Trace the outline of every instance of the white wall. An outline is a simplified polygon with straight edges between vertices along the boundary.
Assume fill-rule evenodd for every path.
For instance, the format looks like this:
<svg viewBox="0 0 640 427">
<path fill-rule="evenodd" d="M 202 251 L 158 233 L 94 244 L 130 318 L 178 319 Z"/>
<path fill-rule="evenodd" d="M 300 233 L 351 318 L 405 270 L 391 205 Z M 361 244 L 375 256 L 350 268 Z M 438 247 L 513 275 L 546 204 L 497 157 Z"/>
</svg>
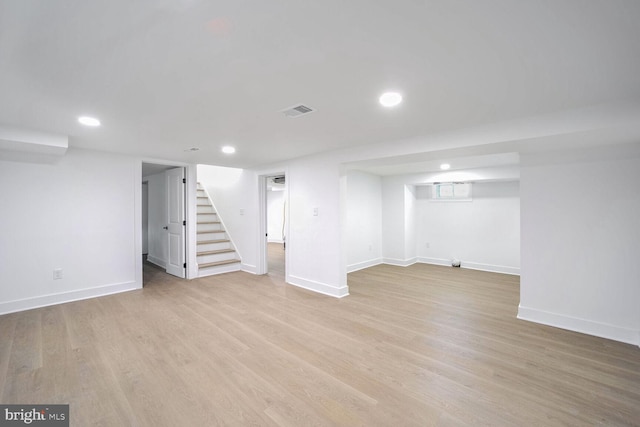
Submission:
<svg viewBox="0 0 640 427">
<path fill-rule="evenodd" d="M 347 174 L 346 210 L 347 209 L 345 230 L 346 234 L 347 267 L 348 271 L 353 271 L 382 263 L 382 181 L 379 176 L 357 171 L 352 171 Z"/>
<path fill-rule="evenodd" d="M 382 251 L 384 263 L 403 266 L 411 265 L 417 261 L 444 264 L 444 259 L 449 257 L 444 251 L 432 252 L 425 252 L 427 239 L 423 237 L 428 230 L 421 230 L 420 215 L 423 204 L 418 204 L 416 197 L 420 187 L 415 185 L 437 182 L 448 182 L 469 180 L 478 181 L 515 180 L 519 179 L 519 169 L 512 167 L 498 167 L 494 168 L 483 168 L 444 172 L 383 176 L 382 181 Z M 517 223 L 513 226 L 514 222 L 513 218 L 518 215 L 518 211 L 508 210 L 513 238 L 501 253 L 510 252 L 510 256 L 492 256 L 494 252 L 489 253 L 477 259 L 475 250 L 469 253 L 477 264 L 467 263 L 467 266 L 495 271 L 496 264 L 505 267 L 497 271 L 516 273 L 520 263 L 511 261 L 513 259 L 519 259 L 519 250 L 517 231 Z M 444 222 L 449 219 L 441 218 Z M 487 205 L 481 202 L 481 206 Z"/>
<path fill-rule="evenodd" d="M 268 241 L 270 242 L 283 243 L 283 236 L 284 238 L 283 227 L 285 224 L 285 191 L 266 191 L 267 201 L 267 227 Z"/>
<path fill-rule="evenodd" d="M 521 185 L 522 255 L 521 298 L 518 317 L 537 322 L 640 345 L 640 158 L 631 157 L 601 161 L 569 162 L 563 163 L 551 158 L 546 161 L 524 157 Z"/>
<path fill-rule="evenodd" d="M 386 176 L 382 178 L 382 254 L 385 263 L 397 265 L 409 265 L 416 261 L 409 258 L 410 254 L 406 254 L 405 235 L 405 220 L 406 222 L 405 209 L 406 205 L 405 200 L 405 185 L 406 177 L 402 176 Z"/>
<path fill-rule="evenodd" d="M 165 269 L 168 255 L 168 248 L 167 231 L 162 228 L 168 224 L 167 191 L 167 180 L 165 172 L 156 174 L 145 177 L 148 183 L 148 261 Z"/>
<path fill-rule="evenodd" d="M 404 218 L 405 252 L 405 259 L 414 260 L 416 259 L 416 212 L 415 213 L 416 205 L 416 194 L 415 196 L 416 188 L 412 185 L 404 185 Z"/>
<path fill-rule="evenodd" d="M 140 232 L 135 219 L 136 201 L 140 196 L 140 162 L 131 157 L 74 149 L 69 149 L 68 153 L 52 164 L 42 164 L 0 161 L 0 221 L 3 232 L 0 241 L 0 313 L 4 313 L 138 288 L 142 286 L 136 264 L 141 256 L 136 248 Z M 56 267 L 63 269 L 63 279 L 53 281 L 53 271 Z"/>
<path fill-rule="evenodd" d="M 433 201 L 431 186 L 417 186 L 417 210 L 416 242 L 419 261 L 445 265 L 450 265 L 453 258 L 461 259 L 463 267 L 514 274 L 519 274 L 520 268 L 520 203 L 518 182 L 481 182 L 472 184 L 472 201 Z"/>
<path fill-rule="evenodd" d="M 258 194 L 258 179 L 256 173 L 250 170 L 204 165 L 197 165 L 197 179 L 206 189 L 233 243 L 242 262 L 242 270 L 255 273 L 257 269 L 258 257 L 258 245 L 262 238 L 258 235 L 259 217 Z"/>
</svg>

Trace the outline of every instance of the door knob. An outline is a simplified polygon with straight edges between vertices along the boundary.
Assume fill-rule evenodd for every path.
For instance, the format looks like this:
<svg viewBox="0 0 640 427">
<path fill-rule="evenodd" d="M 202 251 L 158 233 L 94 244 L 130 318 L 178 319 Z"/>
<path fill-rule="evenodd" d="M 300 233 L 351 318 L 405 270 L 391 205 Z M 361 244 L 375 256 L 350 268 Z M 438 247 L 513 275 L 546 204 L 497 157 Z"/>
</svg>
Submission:
<svg viewBox="0 0 640 427">
<path fill-rule="evenodd" d="M 163 229 L 168 230 L 168 226 L 164 226 Z"/>
</svg>

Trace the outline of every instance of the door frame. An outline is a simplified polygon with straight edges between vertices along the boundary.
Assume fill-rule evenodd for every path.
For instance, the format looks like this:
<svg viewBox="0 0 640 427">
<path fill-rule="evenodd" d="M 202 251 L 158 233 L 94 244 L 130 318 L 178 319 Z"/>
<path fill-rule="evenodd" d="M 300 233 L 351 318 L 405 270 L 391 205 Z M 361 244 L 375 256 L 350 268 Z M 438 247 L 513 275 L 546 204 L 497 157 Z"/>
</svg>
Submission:
<svg viewBox="0 0 640 427">
<path fill-rule="evenodd" d="M 286 180 L 284 192 L 285 202 L 285 215 L 286 219 L 285 224 L 286 248 L 285 253 L 285 281 L 288 282 L 289 274 L 289 257 L 291 245 L 289 227 L 290 229 L 290 214 L 289 191 L 290 185 L 289 176 L 286 170 L 262 171 L 258 174 L 258 202 L 259 210 L 258 247 L 257 274 L 262 275 L 268 273 L 268 254 L 267 250 L 268 242 L 267 232 L 268 230 L 267 207 L 267 179 L 274 176 L 284 175 Z"/>
<path fill-rule="evenodd" d="M 177 167 L 183 167 L 185 170 L 185 215 L 187 223 L 185 234 L 185 261 L 187 265 L 185 273 L 187 279 L 197 278 L 196 248 L 196 198 L 197 174 L 196 165 L 182 162 L 176 162 L 152 158 L 141 158 L 136 162 L 135 183 L 135 189 L 134 193 L 135 197 L 134 210 L 135 222 L 134 226 L 135 242 L 134 246 L 135 266 L 135 272 L 137 287 L 142 288 L 143 281 L 142 248 L 142 163 L 163 165 Z"/>
</svg>

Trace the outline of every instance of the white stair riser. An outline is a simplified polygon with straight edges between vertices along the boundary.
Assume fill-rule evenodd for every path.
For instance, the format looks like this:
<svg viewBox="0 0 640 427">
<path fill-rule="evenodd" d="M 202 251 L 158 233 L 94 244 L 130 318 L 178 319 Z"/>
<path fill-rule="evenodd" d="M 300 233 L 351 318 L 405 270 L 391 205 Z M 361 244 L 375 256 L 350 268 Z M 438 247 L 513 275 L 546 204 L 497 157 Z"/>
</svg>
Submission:
<svg viewBox="0 0 640 427">
<path fill-rule="evenodd" d="M 231 249 L 231 247 L 230 242 L 219 242 L 221 243 L 216 243 L 198 244 L 197 247 L 197 251 L 201 252 L 206 251 L 218 250 L 227 249 Z"/>
<path fill-rule="evenodd" d="M 223 231 L 220 223 L 216 223 L 218 224 L 197 224 L 197 231 Z"/>
<path fill-rule="evenodd" d="M 241 265 L 238 261 L 238 263 L 230 264 L 219 266 L 210 267 L 199 269 L 198 273 L 198 277 L 204 277 L 212 275 L 220 274 L 229 272 L 238 271 L 241 269 Z"/>
<path fill-rule="evenodd" d="M 236 259 L 236 255 L 235 251 L 233 252 L 228 252 L 219 254 L 201 255 L 197 255 L 197 263 L 202 264 L 221 261 Z"/>
<path fill-rule="evenodd" d="M 226 232 L 222 231 L 217 231 L 219 232 L 209 232 L 205 233 L 197 234 L 197 241 L 214 240 L 228 239 Z"/>
<path fill-rule="evenodd" d="M 203 213 L 215 213 L 215 212 L 212 206 L 208 205 L 206 206 L 197 206 L 197 212 L 198 214 Z"/>
<path fill-rule="evenodd" d="M 197 216 L 197 220 L 198 222 L 211 221 L 219 221 L 218 215 L 216 213 L 210 212 L 212 213 L 198 213 Z"/>
</svg>

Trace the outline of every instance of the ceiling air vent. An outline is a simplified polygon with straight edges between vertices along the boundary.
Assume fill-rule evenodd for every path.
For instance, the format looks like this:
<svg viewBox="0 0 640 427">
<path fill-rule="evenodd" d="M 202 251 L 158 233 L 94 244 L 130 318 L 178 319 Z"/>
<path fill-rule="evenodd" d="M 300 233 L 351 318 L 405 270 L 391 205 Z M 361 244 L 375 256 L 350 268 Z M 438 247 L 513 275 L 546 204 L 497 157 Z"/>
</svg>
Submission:
<svg viewBox="0 0 640 427">
<path fill-rule="evenodd" d="M 313 108 L 300 104 L 287 108 L 282 111 L 284 115 L 291 118 L 295 118 L 315 111 Z"/>
</svg>

